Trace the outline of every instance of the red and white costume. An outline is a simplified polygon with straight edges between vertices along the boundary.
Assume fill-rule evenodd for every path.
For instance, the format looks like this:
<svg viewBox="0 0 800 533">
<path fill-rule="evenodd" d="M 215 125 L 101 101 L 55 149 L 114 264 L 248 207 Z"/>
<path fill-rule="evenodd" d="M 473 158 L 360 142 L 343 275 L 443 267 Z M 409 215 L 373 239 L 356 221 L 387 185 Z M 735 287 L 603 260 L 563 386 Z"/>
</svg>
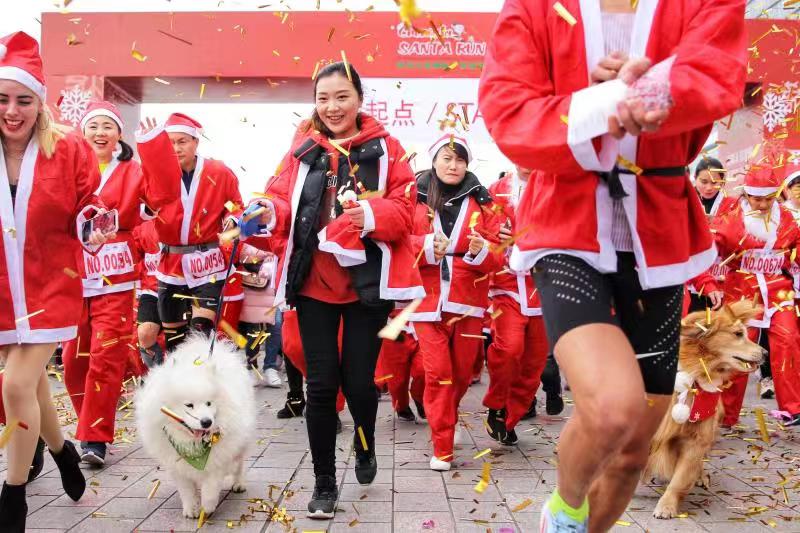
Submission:
<svg viewBox="0 0 800 533">
<path fill-rule="evenodd" d="M 790 212 L 777 201 L 773 203 L 768 221 L 754 213 L 746 198 L 742 196 L 737 207 L 716 219 L 713 225 L 717 246 L 730 267 L 725 286 L 726 299 L 731 302 L 744 298 L 753 300 L 764 306 L 763 317 L 749 322 L 751 339 L 757 339 L 759 327 L 769 329 L 770 362 L 778 407 L 794 415 L 800 413 L 800 335 L 792 297 L 793 279 L 789 273 L 793 252 L 800 244 L 800 231 Z M 779 182 L 771 168 L 759 170 L 751 170 L 745 178 L 745 192 L 753 196 L 767 196 L 778 192 Z M 722 393 L 726 413 L 724 423 L 733 424 L 738 418 L 747 383 L 747 374 L 733 379 L 732 386 Z"/>
<path fill-rule="evenodd" d="M 113 158 L 101 174 L 101 182 L 95 192 L 108 209 L 118 211 L 119 230 L 115 239 L 107 242 L 96 255 L 82 249 L 76 258 L 83 283 L 83 305 L 77 339 L 63 343 L 64 381 L 78 417 L 76 437 L 83 442 L 113 442 L 116 409 L 127 364 L 132 357 L 139 359 L 133 334 L 135 295 L 135 285 L 140 276 L 139 267 L 141 260 L 134 238 L 134 230 L 142 221 L 143 213 L 141 199 L 146 197 L 140 166 L 134 160 L 123 161 Z M 122 132 L 123 125 L 115 106 L 106 101 L 91 105 L 81 122 L 82 129 L 92 117 L 103 115 L 113 119 Z"/>
<path fill-rule="evenodd" d="M 156 276 L 161 257 L 161 249 L 154 221 L 150 220 L 141 224 L 134 229 L 133 233 L 135 246 L 141 259 L 138 291 L 138 295 L 145 294 L 158 297 L 158 284 Z"/>
<path fill-rule="evenodd" d="M 2 146 L 0 146 L 0 222 L 2 226 L 2 243 L 0 253 L 0 345 L 60 342 L 75 338 L 81 309 L 82 293 L 80 279 L 73 274 L 79 270 L 75 258 L 80 246 L 78 239 L 82 222 L 93 215 L 98 202 L 95 192 L 100 182 L 97 161 L 91 148 L 79 135 L 69 134 L 58 141 L 52 156 L 48 157 L 41 152 L 36 135 L 30 140 L 23 156 L 15 197 L 13 203 Z M 18 81 L 45 99 L 42 65 L 38 52 L 38 43 L 26 34 L 19 32 L 0 39 L 5 54 L 0 54 L 0 78 Z"/>
<path fill-rule="evenodd" d="M 395 412 L 403 411 L 409 407 L 409 395 L 415 401 L 421 404 L 423 402 L 425 386 L 425 373 L 418 341 L 413 323 L 408 323 L 398 339 L 393 341 L 384 340 L 382 344 L 375 375 L 376 384 L 381 386 L 385 383 L 392 398 L 392 405 Z M 400 311 L 394 311 L 389 317 L 394 317 Z"/>
<path fill-rule="evenodd" d="M 471 180 L 475 185 L 447 202 L 460 206 L 457 217 L 450 232 L 446 255 L 438 262 L 434 255 L 434 235 L 443 231 L 440 213 L 431 211 L 423 194 L 427 194 L 426 179 L 437 180 L 434 171 L 419 178 L 420 196 L 416 208 L 412 241 L 419 260 L 419 269 L 426 295 L 422 302 L 411 317 L 417 334 L 425 372 L 424 406 L 431 430 L 434 456 L 441 461 L 452 461 L 455 429 L 458 419 L 458 406 L 468 387 L 473 374 L 475 360 L 482 352 L 482 320 L 488 304 L 488 275 L 497 270 L 501 263 L 496 254 L 490 252 L 489 239 L 497 241 L 498 219 L 492 211 L 488 192 L 480 186 L 475 176 L 469 173 L 463 180 Z M 486 242 L 483 249 L 474 257 L 468 254 L 469 242 L 468 235 L 474 230 L 483 236 Z M 473 194 L 479 195 L 483 203 L 479 203 Z M 461 145 L 464 140 L 455 140 Z"/>
<path fill-rule="evenodd" d="M 505 423 L 508 430 L 513 429 L 529 408 L 538 389 L 547 358 L 548 347 L 539 300 L 530 272 L 518 272 L 511 270 L 506 259 L 505 267 L 490 277 L 489 293 L 494 313 L 492 342 L 488 350 L 489 385 L 482 403 L 490 409 L 497 410 L 505 409 Z M 491 186 L 489 190 L 496 204 L 503 208 L 499 214 L 510 222 L 512 234 L 520 231 L 515 222 L 515 213 L 526 184 L 515 174 L 505 176 Z"/>
<path fill-rule="evenodd" d="M 174 285 L 198 286 L 223 276 L 226 265 L 222 250 L 215 246 L 223 226 L 223 219 L 239 211 L 242 202 L 237 176 L 220 161 L 197 156 L 196 164 L 188 193 L 182 181 L 181 170 L 167 132 L 181 132 L 198 138 L 200 134 L 200 124 L 190 118 L 176 113 L 170 117 L 163 128 L 156 128 L 143 135 L 137 134 L 138 149 L 146 182 L 149 188 L 148 207 L 153 211 L 157 211 L 156 226 L 161 243 L 170 246 L 182 246 L 212 244 L 209 250 L 181 254 L 164 251 L 156 274 L 159 281 Z"/>
<path fill-rule="evenodd" d="M 744 23 L 744 1 L 730 1 L 642 0 L 637 5 L 628 55 L 650 58 L 654 64 L 676 55 L 670 74 L 671 94 L 675 104 L 668 118 L 656 133 L 614 140 L 608 134 L 583 142 L 576 142 L 585 119 L 608 100 L 601 96 L 605 84 L 590 85 L 590 73 L 605 54 L 600 3 L 595 0 L 567 0 L 560 3 L 577 21 L 573 26 L 557 13 L 551 0 L 508 0 L 503 6 L 486 54 L 480 89 L 480 108 L 493 138 L 505 155 L 521 167 L 537 169 L 516 213 L 519 226 L 547 229 L 527 232 L 517 241 L 510 265 L 521 272 L 530 269 L 540 257 L 553 253 L 567 253 L 581 258 L 602 273 L 616 271 L 617 258 L 611 238 L 612 202 L 607 184 L 594 171 L 611 171 L 619 155 L 643 169 L 686 166 L 702 148 L 714 121 L 738 109 L 744 89 L 747 39 Z M 644 289 L 682 284 L 707 269 L 716 255 L 703 210 L 687 178 L 623 174 L 619 176 L 626 195 L 622 200 L 632 238 L 640 282 Z"/>
</svg>

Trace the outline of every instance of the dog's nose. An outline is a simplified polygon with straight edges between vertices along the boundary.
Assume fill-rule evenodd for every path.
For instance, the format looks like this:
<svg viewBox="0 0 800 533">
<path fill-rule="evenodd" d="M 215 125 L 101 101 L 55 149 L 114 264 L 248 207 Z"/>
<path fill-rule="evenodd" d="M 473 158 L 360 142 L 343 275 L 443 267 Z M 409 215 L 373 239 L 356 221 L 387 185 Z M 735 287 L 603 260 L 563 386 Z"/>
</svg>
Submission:
<svg viewBox="0 0 800 533">
<path fill-rule="evenodd" d="M 212 420 L 209 418 L 204 418 L 199 421 L 202 427 L 202 428 L 207 429 L 212 425 Z"/>
</svg>

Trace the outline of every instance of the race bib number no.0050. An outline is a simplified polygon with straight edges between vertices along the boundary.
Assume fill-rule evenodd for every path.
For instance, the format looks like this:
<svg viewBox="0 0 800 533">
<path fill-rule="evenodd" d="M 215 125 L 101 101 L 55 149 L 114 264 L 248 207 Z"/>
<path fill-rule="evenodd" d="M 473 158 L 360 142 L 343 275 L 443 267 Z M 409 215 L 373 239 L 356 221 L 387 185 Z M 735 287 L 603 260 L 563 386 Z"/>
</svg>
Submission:
<svg viewBox="0 0 800 533">
<path fill-rule="evenodd" d="M 225 259 L 221 249 L 214 249 L 203 252 L 199 251 L 181 256 L 184 276 L 189 287 L 194 287 L 209 282 L 210 277 L 215 274 L 222 272 L 225 268 Z"/>
<path fill-rule="evenodd" d="M 144 260 L 147 275 L 155 276 L 159 266 L 161 257 L 161 253 L 145 253 Z"/>
<path fill-rule="evenodd" d="M 99 279 L 104 276 L 118 275 L 133 272 L 135 267 L 133 261 L 130 249 L 127 242 L 106 243 L 95 256 L 84 250 L 84 262 L 86 279 Z"/>
</svg>

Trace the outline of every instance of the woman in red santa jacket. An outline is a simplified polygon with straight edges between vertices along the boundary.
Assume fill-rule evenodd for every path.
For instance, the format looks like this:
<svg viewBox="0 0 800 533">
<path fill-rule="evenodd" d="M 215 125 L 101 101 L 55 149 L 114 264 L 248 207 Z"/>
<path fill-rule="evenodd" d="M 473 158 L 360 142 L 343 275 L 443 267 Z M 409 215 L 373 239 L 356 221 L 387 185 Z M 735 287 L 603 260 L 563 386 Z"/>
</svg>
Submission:
<svg viewBox="0 0 800 533">
<path fill-rule="evenodd" d="M 163 250 L 157 275 L 159 282 L 159 315 L 165 328 L 168 352 L 183 341 L 188 330 L 185 314 L 185 300 L 174 295 L 188 295 L 193 297 L 191 328 L 210 336 L 214 328 L 214 321 L 223 288 L 227 263 L 218 238 L 225 218 L 237 214 L 241 207 L 242 201 L 235 174 L 220 161 L 205 158 L 196 154 L 202 127 L 199 122 L 181 113 L 173 113 L 162 127 L 158 127 L 154 120 L 148 119 L 142 123 L 137 135 L 138 148 L 149 194 L 147 198 L 149 207 L 159 212 L 156 227 Z"/>
<path fill-rule="evenodd" d="M 518 225 L 536 228 L 520 237 L 510 260 L 511 267 L 522 272 L 533 267 L 550 343 L 575 397 L 576 408 L 559 441 L 558 485 L 542 510 L 542 532 L 554 531 L 558 522 L 569 523 L 577 531 L 610 529 L 629 503 L 649 453 L 648 445 L 671 401 L 676 370 L 683 283 L 709 268 L 717 254 L 700 204 L 684 170 L 702 149 L 714 122 L 739 108 L 746 75 L 746 41 L 743 0 L 664 0 L 635 3 L 624 0 L 565 0 L 554 8 L 551 0 L 506 0 L 486 52 L 479 93 L 480 108 L 490 132 L 502 152 L 516 164 L 537 170 L 517 212 Z M 570 283 L 567 269 L 587 283 Z"/>
<path fill-rule="evenodd" d="M 434 454 L 430 461 L 431 469 L 441 471 L 450 470 L 453 454 L 455 431 L 458 420 L 458 406 L 470 383 L 476 358 L 480 356 L 483 342 L 482 321 L 488 302 L 488 278 L 501 264 L 496 254 L 490 252 L 489 235 L 496 240 L 500 221 L 492 212 L 492 198 L 475 175 L 466 169 L 472 157 L 467 141 L 461 137 L 445 135 L 430 147 L 433 168 L 419 175 L 417 180 L 418 198 L 414 220 L 414 242 L 426 297 L 411 316 L 418 337 L 425 373 L 424 409 L 430 424 Z"/>
<path fill-rule="evenodd" d="M 424 295 L 410 243 L 415 187 L 403 147 L 373 118 L 358 111 L 364 99 L 360 79 L 352 65 L 334 63 L 322 68 L 315 78 L 315 108 L 312 120 L 304 125 L 302 136 L 282 162 L 279 174 L 267 185 L 266 194 L 245 212 L 267 206 L 267 214 L 249 220 L 245 214 L 239 221 L 243 236 L 260 232 L 250 243 L 279 255 L 276 301 L 296 306 L 301 337 L 308 371 L 306 416 L 316 479 L 314 494 L 308 507 L 311 518 L 331 518 L 338 495 L 335 474 L 336 418 L 335 401 L 340 382 L 355 423 L 356 477 L 361 483 L 372 483 L 378 468 L 373 446 L 377 401 L 373 378 L 381 341 L 376 334 L 385 325 L 393 300 L 410 300 Z M 343 326 L 341 351 L 336 344 L 340 322 Z M 264 238 L 265 232 L 272 232 L 272 238 Z"/>
<path fill-rule="evenodd" d="M 82 461 L 98 466 L 104 465 L 107 444 L 113 442 L 116 410 L 131 349 L 135 284 L 139 277 L 140 256 L 135 245 L 133 231 L 143 220 L 144 209 L 141 199 L 146 197 L 140 165 L 132 159 L 132 149 L 120 139 L 124 125 L 116 106 L 108 102 L 96 102 L 88 108 L 81 121 L 82 132 L 97 156 L 101 177 L 100 185 L 95 192 L 107 208 L 117 210 L 119 227 L 116 238 L 109 242 L 95 255 L 83 249 L 76 259 L 82 280 L 84 301 L 77 339 L 64 343 L 64 381 L 78 417 L 76 436 L 82 443 Z"/>
<path fill-rule="evenodd" d="M 55 460 L 67 495 L 77 502 L 85 490 L 85 479 L 79 467 L 80 457 L 72 443 L 64 440 L 55 407 L 52 402 L 45 368 L 58 342 L 64 342 L 76 336 L 82 298 L 75 257 L 83 222 L 100 211 L 91 204 L 98 201 L 94 193 L 100 182 L 96 159 L 89 145 L 77 135 L 66 135 L 54 124 L 45 103 L 46 92 L 38 43 L 25 33 L 17 32 L 0 39 L 0 222 L 2 226 L 2 244 L 0 248 L 0 348 L 0 359 L 6 361 L 2 394 L 8 422 L 7 464 L 6 479 L 0 494 L 0 532 L 24 533 L 27 510 L 25 489 L 37 440 L 41 434 Z M 94 231 L 84 245 L 96 251 L 106 238 Z"/>
<path fill-rule="evenodd" d="M 514 445 L 518 439 L 514 428 L 528 410 L 535 396 L 547 360 L 548 348 L 538 295 L 530 272 L 516 272 L 509 267 L 507 258 L 510 254 L 514 234 L 527 231 L 515 224 L 515 211 L 531 175 L 531 170 L 517 167 L 515 173 L 508 173 L 488 189 L 498 206 L 498 214 L 503 220 L 499 235 L 506 248 L 504 268 L 490 277 L 489 294 L 493 311 L 492 343 L 488 350 L 489 383 L 483 403 L 488 409 L 487 431 L 492 438 L 506 445 Z"/>
<path fill-rule="evenodd" d="M 755 168 L 750 170 L 745 178 L 744 193 L 735 208 L 714 220 L 715 239 L 724 263 L 731 265 L 725 284 L 726 297 L 730 302 L 744 298 L 751 299 L 764 306 L 763 318 L 749 322 L 749 333 L 755 341 L 762 329 L 768 330 L 770 361 L 777 403 L 780 410 L 787 412 L 793 417 L 783 425 L 800 425 L 800 333 L 794 308 L 793 279 L 790 272 L 791 265 L 797 262 L 797 248 L 800 244 L 800 230 L 789 211 L 775 199 L 781 183 L 773 168 Z M 733 385 L 724 391 L 722 397 L 725 410 L 724 425 L 731 426 L 737 422 L 747 384 L 747 375 L 743 374 L 733 381 Z"/>
</svg>

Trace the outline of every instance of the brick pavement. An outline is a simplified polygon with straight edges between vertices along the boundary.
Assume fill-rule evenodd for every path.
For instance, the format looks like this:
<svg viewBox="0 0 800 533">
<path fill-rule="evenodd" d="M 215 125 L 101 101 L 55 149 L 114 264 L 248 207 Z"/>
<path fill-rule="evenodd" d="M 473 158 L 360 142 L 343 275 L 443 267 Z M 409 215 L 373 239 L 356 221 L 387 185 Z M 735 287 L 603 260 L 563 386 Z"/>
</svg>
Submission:
<svg viewBox="0 0 800 533">
<path fill-rule="evenodd" d="M 520 444 L 512 448 L 501 447 L 487 437 L 480 416 L 480 401 L 486 385 L 472 386 L 462 406 L 464 443 L 457 452 L 455 469 L 444 474 L 429 471 L 428 426 L 394 420 L 389 401 L 381 401 L 376 436 L 379 474 L 371 487 L 357 485 L 351 465 L 352 420 L 344 413 L 345 430 L 338 440 L 338 476 L 341 494 L 336 517 L 331 521 L 313 521 L 305 518 L 305 509 L 313 488 L 313 474 L 303 419 L 277 420 L 274 412 L 283 405 L 285 390 L 258 388 L 259 413 L 257 437 L 248 460 L 248 491 L 242 494 L 226 493 L 222 504 L 201 530 L 206 531 L 276 532 L 287 531 L 368 533 L 431 531 L 485 532 L 502 533 L 537 531 L 539 508 L 555 482 L 554 441 L 565 419 L 541 417 L 519 425 Z M 641 484 L 628 509 L 614 530 L 621 532 L 648 531 L 714 532 L 731 533 L 771 530 L 800 532 L 800 474 L 796 464 L 800 458 L 800 448 L 793 431 L 769 425 L 774 432 L 770 445 L 760 441 L 754 418 L 749 412 L 742 418 L 742 427 L 719 440 L 706 464 L 712 479 L 710 490 L 696 489 L 684 505 L 685 517 L 667 521 L 655 520 L 651 515 L 661 489 L 658 485 Z M 122 441 L 112 447 L 105 469 L 86 471 L 90 486 L 81 502 L 74 503 L 64 495 L 50 456 L 42 476 L 28 486 L 29 532 L 63 532 L 196 531 L 197 521 L 182 518 L 175 486 L 144 452 L 135 438 L 131 415 L 125 409 L 119 413 Z M 481 495 L 474 490 L 486 460 L 491 464 L 491 483 Z M 289 521 L 268 521 L 267 508 L 284 508 Z M 775 401 L 756 401 L 751 389 L 746 406 L 762 405 L 773 410 Z M 489 447 L 493 452 L 477 459 L 472 457 Z M 54 380 L 55 392 L 63 394 L 63 387 Z M 5 458 L 0 456 L 0 469 L 5 470 Z"/>
</svg>

